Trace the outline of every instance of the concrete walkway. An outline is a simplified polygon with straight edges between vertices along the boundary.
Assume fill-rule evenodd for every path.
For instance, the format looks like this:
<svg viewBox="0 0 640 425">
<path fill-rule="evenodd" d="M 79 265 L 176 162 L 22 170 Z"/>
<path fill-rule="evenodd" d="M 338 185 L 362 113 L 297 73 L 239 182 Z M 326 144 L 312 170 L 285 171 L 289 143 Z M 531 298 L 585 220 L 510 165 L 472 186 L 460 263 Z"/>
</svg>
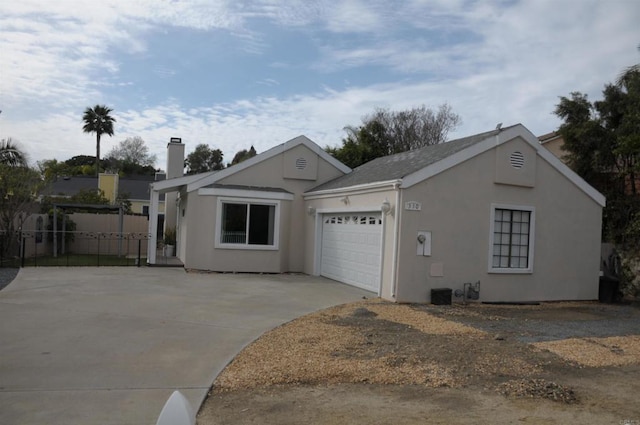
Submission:
<svg viewBox="0 0 640 425">
<path fill-rule="evenodd" d="M 0 292 L 0 424 L 48 424 L 52 425 L 95 424 L 154 424 L 164 403 L 175 388 L 181 390 L 195 409 L 199 407 L 215 377 L 241 349 L 267 330 L 307 313 L 333 305 L 357 300 L 373 294 L 328 280 L 300 275 L 195 274 L 172 268 L 32 268 L 22 269 L 15 280 Z"/>
</svg>

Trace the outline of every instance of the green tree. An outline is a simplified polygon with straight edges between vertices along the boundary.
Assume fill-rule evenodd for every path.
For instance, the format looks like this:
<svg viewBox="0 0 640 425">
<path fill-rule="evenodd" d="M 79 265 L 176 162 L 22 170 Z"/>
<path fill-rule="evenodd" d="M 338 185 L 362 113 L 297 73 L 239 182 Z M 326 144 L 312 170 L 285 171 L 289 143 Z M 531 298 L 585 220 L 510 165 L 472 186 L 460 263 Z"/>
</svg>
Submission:
<svg viewBox="0 0 640 425">
<path fill-rule="evenodd" d="M 252 145 L 249 150 L 244 149 L 240 151 L 235 154 L 230 165 L 234 165 L 242 162 L 257 155 L 255 148 Z"/>
<path fill-rule="evenodd" d="M 335 148 L 327 147 L 325 150 L 349 167 L 354 168 L 375 158 L 416 149 L 426 146 L 446 142 L 448 133 L 456 128 L 461 122 L 461 118 L 453 112 L 449 104 L 444 104 L 439 107 L 437 112 L 422 106 L 402 111 L 392 111 L 388 109 L 376 109 L 373 114 L 363 117 L 361 125 L 357 127 L 349 126 L 345 127 L 348 136 L 342 140 L 342 146 Z"/>
<path fill-rule="evenodd" d="M 185 161 L 185 166 L 187 169 L 187 174 L 191 175 L 211 171 L 220 170 L 224 168 L 223 159 L 223 152 L 219 149 L 211 149 L 207 144 L 198 144 L 195 148 L 193 152 L 189 153 Z"/>
<path fill-rule="evenodd" d="M 606 84 L 603 93 L 603 99 L 595 102 L 590 102 L 585 94 L 577 92 L 571 93 L 570 97 L 562 97 L 554 112 L 564 121 L 558 131 L 563 137 L 569 165 L 583 178 L 607 197 L 607 204 L 603 213 L 603 239 L 617 243 L 625 248 L 640 249 L 640 196 L 638 192 L 638 178 L 640 174 L 640 72 L 630 67 L 618 84 Z"/>
<path fill-rule="evenodd" d="M 27 162 L 28 163 L 26 154 L 19 148 L 17 143 L 10 138 L 0 140 L 0 164 L 3 164 L 11 166 L 27 166 Z"/>
<path fill-rule="evenodd" d="M 150 154 L 149 150 L 144 141 L 141 137 L 135 136 L 122 141 L 107 154 L 105 159 L 106 167 L 104 168 L 121 172 L 125 175 L 153 175 L 156 171 L 154 166 L 157 159 L 156 154 Z"/>
<path fill-rule="evenodd" d="M 42 186 L 42 181 L 37 170 L 28 167 L 19 161 L 8 161 L 8 163 L 0 163 L 0 258 L 4 258 L 10 253 L 9 249 L 16 246 L 17 236 L 16 231 L 21 228 L 26 219 L 35 209 L 35 199 Z M 17 154 L 24 156 L 18 148 Z M 10 252 L 16 255 L 17 252 Z"/>
<path fill-rule="evenodd" d="M 88 133 L 96 133 L 96 151 L 95 166 L 96 178 L 100 171 L 100 140 L 103 133 L 111 137 L 114 133 L 113 125 L 116 120 L 110 115 L 113 110 L 105 105 L 96 105 L 92 108 L 88 107 L 85 110 L 82 118 L 84 123 L 83 132 Z"/>
</svg>

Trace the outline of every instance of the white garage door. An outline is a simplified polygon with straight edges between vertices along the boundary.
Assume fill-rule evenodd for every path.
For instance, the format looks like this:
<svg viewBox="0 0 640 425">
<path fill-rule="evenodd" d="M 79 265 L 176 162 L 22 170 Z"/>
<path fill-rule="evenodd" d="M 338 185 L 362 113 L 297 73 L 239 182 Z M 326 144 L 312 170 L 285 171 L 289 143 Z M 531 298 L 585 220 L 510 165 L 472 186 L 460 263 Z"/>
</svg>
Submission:
<svg viewBox="0 0 640 425">
<path fill-rule="evenodd" d="M 382 220 L 380 213 L 360 213 L 356 214 L 324 214 L 323 219 L 321 260 L 320 275 L 371 291 L 378 292 L 380 284 L 380 280 Z"/>
</svg>

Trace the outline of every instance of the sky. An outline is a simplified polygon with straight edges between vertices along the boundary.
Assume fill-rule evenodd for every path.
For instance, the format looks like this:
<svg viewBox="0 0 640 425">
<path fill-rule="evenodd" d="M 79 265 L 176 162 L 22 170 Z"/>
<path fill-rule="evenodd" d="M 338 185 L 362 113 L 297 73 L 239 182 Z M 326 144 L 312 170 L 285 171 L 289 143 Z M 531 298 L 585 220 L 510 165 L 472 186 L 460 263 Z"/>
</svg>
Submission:
<svg viewBox="0 0 640 425">
<path fill-rule="evenodd" d="M 423 105 L 434 110 L 446 102 L 463 122 L 449 137 L 454 139 L 493 129 L 500 122 L 506 126 L 521 123 L 537 136 L 556 130 L 561 121 L 552 113 L 560 97 L 578 91 L 600 100 L 602 89 L 627 66 L 640 62 L 640 0 L 530 0 L 526 1 L 396 0 L 190 0 L 0 0 L 0 138 L 17 140 L 32 162 L 54 158 L 62 161 L 76 155 L 95 155 L 95 135 L 81 132 L 83 110 L 101 103 L 113 109 L 115 135 L 101 138 L 102 155 L 127 137 L 142 136 L 161 169 L 166 167 L 166 146 L 171 137 L 181 137 L 188 155 L 201 142 L 222 151 L 228 163 L 236 152 L 254 146 L 259 153 L 304 133 L 321 147 L 339 145 L 345 135 L 344 126 L 357 126 L 378 107 L 399 111 Z"/>
</svg>

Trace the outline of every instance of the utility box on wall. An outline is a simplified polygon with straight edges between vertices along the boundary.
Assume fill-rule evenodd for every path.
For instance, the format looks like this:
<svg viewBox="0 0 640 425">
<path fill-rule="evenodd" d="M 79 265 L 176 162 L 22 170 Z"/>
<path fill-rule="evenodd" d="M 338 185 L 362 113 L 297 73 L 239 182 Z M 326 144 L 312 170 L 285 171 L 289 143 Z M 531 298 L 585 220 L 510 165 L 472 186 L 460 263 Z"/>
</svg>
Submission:
<svg viewBox="0 0 640 425">
<path fill-rule="evenodd" d="M 435 288 L 431 290 L 431 303 L 435 305 L 452 305 L 452 289 L 448 288 Z"/>
</svg>

